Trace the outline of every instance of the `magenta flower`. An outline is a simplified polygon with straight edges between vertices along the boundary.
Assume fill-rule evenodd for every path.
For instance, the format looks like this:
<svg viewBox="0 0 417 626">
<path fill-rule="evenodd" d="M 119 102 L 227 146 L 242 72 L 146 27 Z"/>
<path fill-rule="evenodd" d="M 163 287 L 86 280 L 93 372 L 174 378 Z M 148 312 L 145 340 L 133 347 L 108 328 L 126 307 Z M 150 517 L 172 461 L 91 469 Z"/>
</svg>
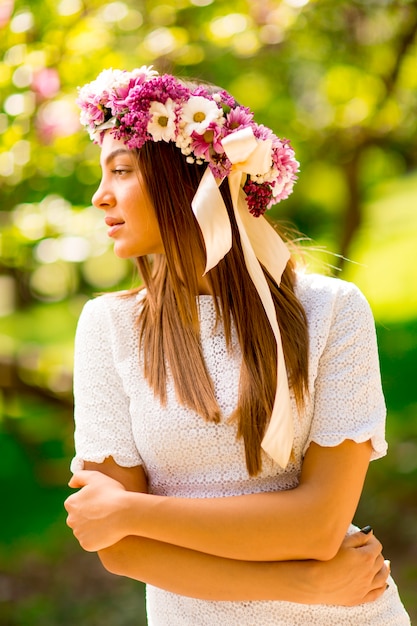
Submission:
<svg viewBox="0 0 417 626">
<path fill-rule="evenodd" d="M 203 134 L 195 132 L 192 133 L 192 149 L 196 157 L 202 158 L 206 161 L 210 161 L 211 156 L 215 153 L 222 154 L 224 151 L 221 141 L 223 135 L 222 132 L 222 127 L 219 127 L 217 123 L 211 122 Z"/>
<path fill-rule="evenodd" d="M 214 154 L 209 162 L 209 167 L 215 179 L 222 180 L 230 174 L 232 168 L 232 164 L 227 157 L 225 153 L 219 154 Z"/>
<path fill-rule="evenodd" d="M 191 95 L 194 96 L 199 96 L 204 98 L 208 100 L 213 100 L 213 94 L 210 94 L 207 88 L 208 87 L 202 86 L 204 85 L 200 85 L 198 86 L 192 90 Z"/>
<path fill-rule="evenodd" d="M 272 183 L 266 182 L 260 184 L 248 179 L 243 189 L 247 196 L 247 202 L 250 213 L 256 217 L 263 215 L 268 208 L 270 208 L 273 198 Z"/>
<path fill-rule="evenodd" d="M 225 90 L 222 90 L 218 92 L 219 102 L 221 105 L 225 105 L 226 107 L 235 108 L 237 104 L 234 98 Z"/>
</svg>

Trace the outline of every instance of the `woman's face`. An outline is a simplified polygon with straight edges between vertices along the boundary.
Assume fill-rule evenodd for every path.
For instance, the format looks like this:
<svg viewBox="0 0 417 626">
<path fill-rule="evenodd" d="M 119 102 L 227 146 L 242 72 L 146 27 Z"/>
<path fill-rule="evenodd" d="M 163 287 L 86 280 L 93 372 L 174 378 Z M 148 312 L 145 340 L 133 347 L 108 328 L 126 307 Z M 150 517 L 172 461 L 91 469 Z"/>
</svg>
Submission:
<svg viewBox="0 0 417 626">
<path fill-rule="evenodd" d="M 114 250 L 116 255 L 122 258 L 137 257 L 154 253 L 163 253 L 164 251 L 155 212 L 139 170 L 135 156 L 126 146 L 123 141 L 114 138 L 113 134 L 107 131 L 103 139 L 101 155 L 102 179 L 99 186 L 92 199 L 93 205 L 105 212 L 105 222 L 109 227 L 108 234 L 115 242 Z"/>
</svg>

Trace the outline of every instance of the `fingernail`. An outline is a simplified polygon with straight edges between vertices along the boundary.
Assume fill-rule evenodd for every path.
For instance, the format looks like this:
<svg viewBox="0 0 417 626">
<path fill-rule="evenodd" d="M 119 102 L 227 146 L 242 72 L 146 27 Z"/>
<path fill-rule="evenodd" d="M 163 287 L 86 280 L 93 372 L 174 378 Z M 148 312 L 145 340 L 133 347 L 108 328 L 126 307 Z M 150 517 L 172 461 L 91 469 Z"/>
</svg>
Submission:
<svg viewBox="0 0 417 626">
<path fill-rule="evenodd" d="M 361 532 L 365 534 L 369 534 L 372 530 L 372 527 L 369 525 L 366 526 L 360 529 L 360 533 Z"/>
<path fill-rule="evenodd" d="M 391 570 L 391 564 L 390 560 L 384 560 L 384 562 L 386 566 L 389 570 L 390 572 Z"/>
</svg>

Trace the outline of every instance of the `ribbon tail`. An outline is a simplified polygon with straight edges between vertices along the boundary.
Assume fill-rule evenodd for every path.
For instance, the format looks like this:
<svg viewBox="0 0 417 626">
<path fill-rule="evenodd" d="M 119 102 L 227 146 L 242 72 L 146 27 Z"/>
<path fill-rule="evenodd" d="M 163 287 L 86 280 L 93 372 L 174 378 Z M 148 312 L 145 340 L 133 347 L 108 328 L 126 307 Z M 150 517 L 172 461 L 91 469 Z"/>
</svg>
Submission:
<svg viewBox="0 0 417 626">
<path fill-rule="evenodd" d="M 238 226 L 247 269 L 258 292 L 274 334 L 277 345 L 277 383 L 274 404 L 269 424 L 261 444 L 263 450 L 283 468 L 287 466 L 292 450 L 294 434 L 289 387 L 282 345 L 281 336 L 277 320 L 275 309 L 270 290 L 263 271 L 253 248 L 238 208 L 238 203 L 234 205 L 236 219 Z M 243 192 L 239 199 L 245 202 Z M 234 195 L 231 188 L 232 199 Z"/>
<path fill-rule="evenodd" d="M 254 217 L 249 213 L 245 199 L 241 195 L 238 206 L 239 214 L 243 223 L 256 256 L 260 262 L 274 279 L 278 286 L 280 284 L 282 275 L 290 258 L 290 251 L 282 239 L 269 222 L 262 216 Z"/>
<path fill-rule="evenodd" d="M 262 449 L 284 469 L 286 468 L 290 459 L 293 447 L 294 435 L 290 398 L 287 375 L 285 369 L 285 361 L 283 364 L 283 359 L 278 359 L 278 381 L 274 407 L 271 418 L 261 444 Z"/>
<path fill-rule="evenodd" d="M 236 170 L 230 174 L 228 179 L 235 216 L 238 228 L 247 269 L 260 297 L 275 337 L 277 346 L 277 383 L 273 409 L 261 446 L 267 454 L 283 468 L 288 464 L 293 444 L 293 425 L 289 387 L 281 338 L 274 305 L 268 284 L 257 256 L 278 284 L 289 257 L 289 252 L 282 240 L 265 219 L 254 218 L 248 213 L 244 193 L 240 188 L 242 173 Z M 232 244 L 232 237 L 230 220 L 217 183 L 209 167 L 205 172 L 192 202 L 192 208 L 202 232 L 206 249 L 206 272 L 216 265 L 230 249 Z M 266 248 L 272 248 L 273 253 L 267 252 Z M 247 214 L 251 222 L 247 222 Z"/>
<path fill-rule="evenodd" d="M 206 250 L 206 261 L 205 274 L 216 265 L 227 253 L 231 249 L 232 243 L 232 237 L 230 221 L 218 184 L 208 166 L 201 180 L 191 205 L 196 218 L 202 233 Z"/>
</svg>

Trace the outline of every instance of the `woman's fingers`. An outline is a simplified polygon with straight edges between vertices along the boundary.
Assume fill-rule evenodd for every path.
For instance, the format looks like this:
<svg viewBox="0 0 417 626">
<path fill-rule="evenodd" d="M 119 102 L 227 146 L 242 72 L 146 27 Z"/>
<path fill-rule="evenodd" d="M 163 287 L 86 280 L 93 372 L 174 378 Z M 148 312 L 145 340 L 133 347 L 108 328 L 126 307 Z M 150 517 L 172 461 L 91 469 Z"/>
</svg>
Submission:
<svg viewBox="0 0 417 626">
<path fill-rule="evenodd" d="M 69 482 L 68 485 L 73 488 L 80 488 L 85 486 L 89 484 L 94 481 L 99 480 L 106 475 L 100 472 L 91 470 L 81 470 L 75 473 L 74 473 Z M 105 476 L 105 480 L 110 478 L 106 477 Z"/>
</svg>

